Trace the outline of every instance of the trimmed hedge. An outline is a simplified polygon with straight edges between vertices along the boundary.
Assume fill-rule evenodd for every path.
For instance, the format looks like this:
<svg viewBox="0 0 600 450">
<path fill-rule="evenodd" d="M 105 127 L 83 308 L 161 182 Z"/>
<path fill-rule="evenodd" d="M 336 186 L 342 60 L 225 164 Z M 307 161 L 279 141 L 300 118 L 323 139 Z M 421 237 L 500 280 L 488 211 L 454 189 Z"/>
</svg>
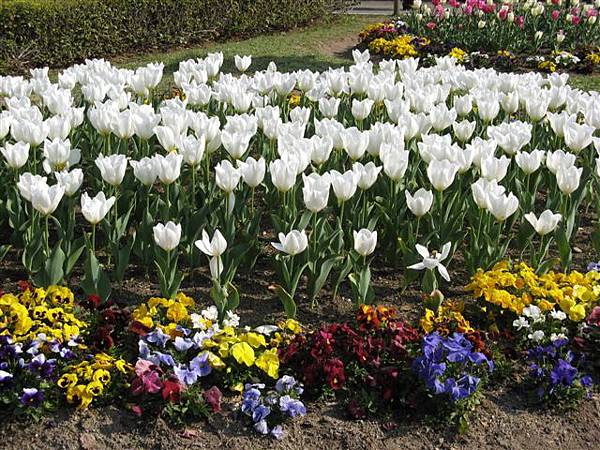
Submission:
<svg viewBox="0 0 600 450">
<path fill-rule="evenodd" d="M 212 38 L 223 38 L 291 28 L 331 14 L 352 4 L 353 0 L 1 0 L 0 5 L 0 74 L 23 71 L 28 68 L 41 66 L 62 67 L 94 57 L 102 57 L 130 52 L 163 47 L 194 44 Z"/>
</svg>

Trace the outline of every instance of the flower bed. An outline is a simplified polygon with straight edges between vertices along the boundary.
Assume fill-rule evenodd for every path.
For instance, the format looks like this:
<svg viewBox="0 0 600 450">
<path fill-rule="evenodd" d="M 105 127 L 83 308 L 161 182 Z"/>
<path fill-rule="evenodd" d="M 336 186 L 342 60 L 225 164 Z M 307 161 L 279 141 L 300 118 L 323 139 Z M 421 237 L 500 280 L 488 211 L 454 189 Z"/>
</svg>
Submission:
<svg viewBox="0 0 600 450">
<path fill-rule="evenodd" d="M 388 58 L 419 57 L 425 65 L 432 65 L 436 57 L 451 56 L 466 67 L 491 67 L 501 70 L 538 70 L 547 72 L 564 71 L 587 73 L 597 71 L 600 63 L 598 12 L 597 5 L 577 3 L 567 7 L 562 1 L 553 1 L 546 4 L 532 1 L 500 2 L 468 1 L 464 3 L 453 1 L 447 3 L 436 1 L 431 7 L 416 1 L 412 10 L 394 21 L 376 23 L 365 28 L 359 35 L 362 44 L 366 45 L 372 53 Z"/>
<path fill-rule="evenodd" d="M 251 58 L 235 58 L 239 76 L 220 73 L 223 55 L 182 62 L 174 77 L 177 88 L 167 99 L 155 94 L 164 69 L 159 63 L 124 71 L 98 60 L 64 70 L 52 84 L 45 69 L 32 70 L 32 78 L 0 77 L 2 174 L 0 218 L 4 230 L 1 257 L 30 279 L 19 294 L 0 297 L 1 397 L 11 410 L 33 415 L 69 402 L 79 408 L 113 402 L 144 418 L 163 417 L 176 426 L 234 409 L 242 423 L 260 433 L 282 438 L 283 422 L 310 414 L 310 400 L 317 398 L 339 400 L 352 417 L 435 417 L 466 431 L 477 404 L 511 372 L 535 401 L 571 407 L 592 393 L 597 358 L 600 279 L 595 263 L 582 272 L 582 262 L 600 249 L 599 201 L 594 193 L 600 187 L 600 112 L 597 92 L 585 93 L 567 86 L 567 75 L 503 74 L 490 70 L 470 71 L 456 64 L 456 58 L 439 58 L 431 68 L 419 68 L 415 58 L 372 64 L 369 53 L 354 52 L 355 64 L 346 71 L 280 73 L 273 64 L 265 71 L 248 75 Z M 423 303 L 401 313 L 390 305 L 379 305 L 381 292 L 372 279 L 389 267 L 402 286 L 424 294 Z M 333 321 L 315 317 L 303 328 L 294 318 L 340 297 L 351 298 L 353 314 Z M 267 297 L 280 305 L 269 324 L 259 303 L 246 295 L 261 290 L 259 283 L 241 285 L 239 271 L 268 283 Z M 155 296 L 127 307 L 122 288 L 145 275 Z M 464 298 L 445 300 L 442 291 L 454 292 L 469 280 Z M 202 298 L 193 299 L 182 292 L 201 287 Z M 247 326 L 243 308 L 252 309 L 253 327 Z M 60 284 L 73 286 L 80 301 Z"/>
</svg>

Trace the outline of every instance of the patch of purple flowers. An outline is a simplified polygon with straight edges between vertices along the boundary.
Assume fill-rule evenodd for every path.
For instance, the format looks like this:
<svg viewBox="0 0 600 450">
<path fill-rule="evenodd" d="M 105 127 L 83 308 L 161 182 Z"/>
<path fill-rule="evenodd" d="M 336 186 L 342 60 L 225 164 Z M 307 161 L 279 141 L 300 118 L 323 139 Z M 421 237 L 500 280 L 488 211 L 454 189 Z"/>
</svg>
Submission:
<svg viewBox="0 0 600 450">
<path fill-rule="evenodd" d="M 54 385 L 60 371 L 60 365 L 76 357 L 75 352 L 80 345 L 75 338 L 66 343 L 62 343 L 43 334 L 39 334 L 35 339 L 29 342 L 16 343 L 9 334 L 5 334 L 0 337 L 0 403 L 24 411 L 37 409 L 43 404 L 45 397 L 43 386 Z"/>
<path fill-rule="evenodd" d="M 445 338 L 436 332 L 423 337 L 422 354 L 415 359 L 412 366 L 415 373 L 424 383 L 428 390 L 436 395 L 449 395 L 450 399 L 454 402 L 470 397 L 479 387 L 481 380 L 481 374 L 494 371 L 494 363 L 481 352 L 474 351 L 472 343 L 461 333 L 456 333 Z"/>
<path fill-rule="evenodd" d="M 275 390 L 271 390 L 263 394 L 265 384 L 246 384 L 242 397 L 241 412 L 251 418 L 255 430 L 259 433 L 265 435 L 269 434 L 277 439 L 283 438 L 283 429 L 280 422 L 289 417 L 293 418 L 306 415 L 306 406 L 297 398 L 303 393 L 303 386 L 292 377 L 285 375 L 280 378 L 276 383 Z"/>
<path fill-rule="evenodd" d="M 537 388 L 536 393 L 540 398 L 569 396 L 571 394 L 578 396 L 582 394 L 589 394 L 593 383 L 592 377 L 583 375 L 577 367 L 577 359 L 575 353 L 568 348 L 569 339 L 558 339 L 547 346 L 537 346 L 528 350 L 527 357 L 530 362 L 529 369 L 529 374 Z"/>
</svg>

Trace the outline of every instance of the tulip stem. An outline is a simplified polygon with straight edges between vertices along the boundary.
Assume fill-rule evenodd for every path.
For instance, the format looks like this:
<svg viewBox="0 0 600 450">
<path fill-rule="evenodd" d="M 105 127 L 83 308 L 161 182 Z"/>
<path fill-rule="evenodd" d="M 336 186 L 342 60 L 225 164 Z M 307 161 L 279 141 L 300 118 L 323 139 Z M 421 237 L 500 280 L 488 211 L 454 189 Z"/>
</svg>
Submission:
<svg viewBox="0 0 600 450">
<path fill-rule="evenodd" d="M 92 224 L 92 251 L 95 255 L 96 245 L 96 224 Z"/>
<path fill-rule="evenodd" d="M 49 215 L 45 215 L 45 226 L 44 230 L 45 244 L 45 254 L 48 259 L 50 255 L 49 244 L 49 228 L 48 224 L 49 220 Z"/>
<path fill-rule="evenodd" d="M 165 186 L 166 202 L 166 214 L 165 221 L 169 219 L 170 215 L 170 184 L 166 184 Z"/>
</svg>

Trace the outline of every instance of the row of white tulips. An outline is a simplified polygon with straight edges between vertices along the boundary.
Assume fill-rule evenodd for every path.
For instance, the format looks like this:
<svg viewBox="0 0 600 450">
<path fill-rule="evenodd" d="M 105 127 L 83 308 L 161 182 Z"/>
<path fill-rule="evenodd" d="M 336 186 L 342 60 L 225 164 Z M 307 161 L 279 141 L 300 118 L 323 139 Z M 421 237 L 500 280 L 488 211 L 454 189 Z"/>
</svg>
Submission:
<svg viewBox="0 0 600 450">
<path fill-rule="evenodd" d="M 107 299 L 112 282 L 121 282 L 133 261 L 148 269 L 155 265 L 163 294 L 173 297 L 183 280 L 182 265 L 192 270 L 202 264 L 199 254 L 207 254 L 213 286 L 211 294 L 222 314 L 240 301 L 233 283 L 239 265 L 251 269 L 266 247 L 261 233 L 272 229 L 279 237 L 272 260 L 280 283 L 276 290 L 290 316 L 295 314 L 295 292 L 304 274 L 307 294 L 314 300 L 328 280 L 335 291 L 347 278 L 357 301 L 371 301 L 369 260 L 379 237 L 382 255 L 390 263 L 413 269 L 404 275 L 408 282 L 425 268 L 424 288 L 437 287 L 437 273 L 450 280 L 445 264 L 459 249 L 469 272 L 488 267 L 505 256 L 510 245 L 542 272 L 557 262 L 546 255 L 555 240 L 563 268 L 571 264 L 571 243 L 579 227 L 583 206 L 593 205 L 599 213 L 600 145 L 600 94 L 569 88 L 566 75 L 501 74 L 491 70 L 468 71 L 443 57 L 434 68 L 418 69 L 418 60 L 382 61 L 375 67 L 367 53 L 354 52 L 355 63 L 347 69 L 280 73 L 272 63 L 267 70 L 245 75 L 252 63 L 251 57 L 235 57 L 239 75 L 221 73 L 222 54 L 182 62 L 173 79 L 183 95 L 162 101 L 156 92 L 163 76 L 163 64 L 153 64 L 134 70 L 118 69 L 99 59 L 61 71 L 56 84 L 50 80 L 47 69 L 32 70 L 31 78 L 0 77 L 0 151 L 3 156 L 0 217 L 13 231 L 9 242 L 20 249 L 24 266 L 38 284 L 50 284 L 69 277 L 87 247 L 82 288 Z M 600 248 L 600 231 L 594 231 L 593 242 Z M 178 264 L 178 255 L 183 252 L 187 264 Z M 79 210 L 89 226 L 77 219 Z"/>
</svg>

